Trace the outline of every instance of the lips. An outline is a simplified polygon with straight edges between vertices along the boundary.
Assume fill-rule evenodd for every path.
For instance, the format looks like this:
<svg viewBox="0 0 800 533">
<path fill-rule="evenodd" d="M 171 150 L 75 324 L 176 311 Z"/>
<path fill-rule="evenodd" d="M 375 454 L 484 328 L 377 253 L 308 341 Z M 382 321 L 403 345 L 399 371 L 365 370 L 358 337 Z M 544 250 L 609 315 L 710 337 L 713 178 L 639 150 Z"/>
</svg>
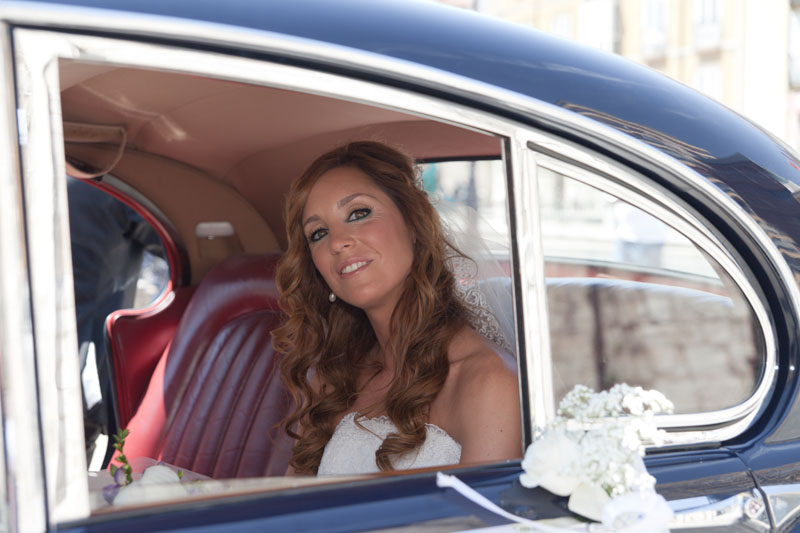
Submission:
<svg viewBox="0 0 800 533">
<path fill-rule="evenodd" d="M 363 259 L 355 259 L 347 262 L 342 266 L 340 267 L 339 272 L 340 276 L 345 276 L 356 273 L 356 272 L 365 267 L 371 263 L 371 261 Z"/>
</svg>

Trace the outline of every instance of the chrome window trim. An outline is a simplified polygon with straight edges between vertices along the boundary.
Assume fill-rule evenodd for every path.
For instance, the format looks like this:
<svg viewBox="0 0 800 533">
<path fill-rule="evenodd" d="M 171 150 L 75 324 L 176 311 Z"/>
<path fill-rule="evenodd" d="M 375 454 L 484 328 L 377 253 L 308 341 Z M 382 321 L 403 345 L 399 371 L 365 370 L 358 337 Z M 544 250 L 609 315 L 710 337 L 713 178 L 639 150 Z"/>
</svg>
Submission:
<svg viewBox="0 0 800 533">
<path fill-rule="evenodd" d="M 508 110 L 513 110 L 568 130 L 580 131 L 583 136 L 600 144 L 613 144 L 620 153 L 647 160 L 667 173 L 701 191 L 709 201 L 733 216 L 743 230 L 751 236 L 778 271 L 796 316 L 800 314 L 800 291 L 794 281 L 791 270 L 765 231 L 734 201 L 696 173 L 665 154 L 646 144 L 609 127 L 569 111 L 506 90 L 450 73 L 371 53 L 328 44 L 245 29 L 237 29 L 215 24 L 133 14 L 124 18 L 110 16 L 109 11 L 78 8 L 54 11 L 8 2 L 0 10 L 0 16 L 14 22 L 52 27 L 76 28 L 198 42 L 202 35 L 203 42 L 247 48 L 313 60 L 322 63 L 351 66 L 356 70 L 372 72 L 453 93 Z M 424 115 L 516 139 L 524 139 L 530 130 L 516 123 L 454 104 L 438 102 L 432 98 L 362 82 L 355 79 L 348 79 L 346 85 L 352 88 L 369 87 L 378 93 L 368 98 L 359 92 L 356 101 L 387 107 L 385 101 L 398 102 Z M 186 70 L 185 65 L 174 61 L 174 54 L 169 54 L 170 60 L 157 57 L 164 52 L 164 47 L 152 47 L 160 51 L 147 64 L 141 65 L 141 58 L 130 55 L 114 56 L 113 62 L 153 67 L 159 64 L 171 70 Z M 315 84 L 308 90 L 315 93 L 336 96 L 321 80 L 322 73 L 314 71 Z M 711 440 L 704 433 L 692 432 L 692 442 Z M 733 425 L 729 436 L 737 434 L 746 427 L 746 423 Z M 293 80 L 286 88 L 296 90 L 303 86 L 303 80 Z M 230 73 L 231 79 L 253 82 L 239 72 Z M 226 62 L 245 61 L 251 66 L 258 62 L 226 56 Z M 389 94 L 401 94 L 400 100 L 384 99 Z M 102 60 L 106 55 L 102 50 L 91 58 Z M 192 73 L 203 67 L 194 63 Z M 326 74 L 327 79 L 342 79 Z M 274 77 L 271 86 L 285 86 L 275 83 Z M 208 73 L 217 76 L 219 71 Z M 118 47 L 115 52 L 124 51 Z"/>
<path fill-rule="evenodd" d="M 724 409 L 659 417 L 659 426 L 666 428 L 672 428 L 726 426 L 721 428 L 704 430 L 704 440 L 724 440 L 745 429 L 757 413 L 757 409 L 765 399 L 772 385 L 772 378 L 777 367 L 777 350 L 768 313 L 746 276 L 722 242 L 687 209 L 674 199 L 674 195 L 621 164 L 603 156 L 572 146 L 567 142 L 541 132 L 530 148 L 534 151 L 538 166 L 563 175 L 618 198 L 655 216 L 675 229 L 716 260 L 743 294 L 752 311 L 763 342 L 765 359 L 763 373 L 757 386 L 750 396 L 738 404 Z M 670 431 L 667 444 L 677 444 L 695 441 L 697 431 Z M 534 150 L 544 148 L 551 153 L 562 154 L 564 160 Z"/>
<path fill-rule="evenodd" d="M 48 526 L 89 515 L 89 497 L 83 427 L 82 396 L 78 351 L 69 227 L 64 145 L 61 127 L 51 127 L 61 120 L 58 72 L 52 50 L 42 46 L 29 34 L 12 32 L 12 39 L 15 52 L 15 70 L 18 114 L 25 126 L 21 131 L 22 184 L 27 240 L 35 245 L 28 248 L 31 299 L 33 304 L 33 331 L 38 389 L 38 417 L 41 423 L 42 443 L 37 447 L 44 458 L 45 493 Z"/>
<path fill-rule="evenodd" d="M 2 429 L 0 437 L 0 495 L 4 500 L 0 505 L 0 529 L 11 531 L 43 531 L 46 526 L 46 503 L 36 381 L 33 324 L 28 277 L 28 264 L 20 172 L 17 118 L 15 105 L 13 62 L 9 28 L 0 22 L 0 138 L 0 191 L 0 250 L 0 373 L 0 402 Z"/>
<path fill-rule="evenodd" d="M 73 35 L 65 37 L 71 44 L 69 49 L 97 60 L 126 65 L 186 71 L 185 65 L 192 65 L 191 73 L 252 83 L 264 83 L 290 90 L 301 90 L 330 97 L 351 100 L 442 120 L 478 131 L 489 132 L 511 139 L 512 190 L 516 191 L 515 213 L 520 219 L 520 227 L 538 227 L 538 209 L 525 208 L 525 201 L 537 206 L 538 192 L 530 186 L 536 165 L 544 163 L 557 168 L 558 160 L 540 155 L 531 160 L 530 143 L 596 169 L 625 185 L 615 187 L 612 180 L 606 183 L 613 194 L 626 196 L 625 190 L 635 185 L 641 195 L 654 200 L 664 195 L 662 191 L 638 178 L 622 166 L 551 136 L 522 127 L 512 122 L 467 108 L 405 91 L 291 66 L 272 64 L 207 52 L 199 52 L 103 38 Z M 756 312 L 767 346 L 764 378 L 753 395 L 743 403 L 725 410 L 663 417 L 662 426 L 705 428 L 724 424 L 723 428 L 703 430 L 700 437 L 697 429 L 671 433 L 668 444 L 727 439 L 737 435 L 749 425 L 770 388 L 776 362 L 774 339 L 770 333 L 768 315 L 731 256 L 713 234 L 677 203 L 671 202 L 663 214 L 675 225 L 690 233 L 695 241 L 703 243 L 705 248 L 721 253 L 722 264 L 740 287 Z M 537 289 L 537 279 L 544 279 L 543 268 L 535 267 L 544 263 L 538 232 L 517 232 L 519 257 L 524 257 L 527 270 L 520 273 L 522 309 L 533 309 L 538 319 L 529 318 L 523 325 L 526 342 L 536 338 L 526 369 L 528 396 L 531 402 L 530 420 L 547 420 L 554 412 L 552 393 L 551 371 L 549 336 L 534 335 L 534 331 L 548 331 L 546 319 L 546 296 Z M 661 209 L 657 201 L 649 206 L 657 215 Z M 43 32 L 25 30 L 37 33 L 38 42 L 44 42 Z M 675 218 L 664 213 L 675 213 Z"/>
<path fill-rule="evenodd" d="M 547 311 L 546 288 L 544 272 L 544 255 L 542 250 L 541 231 L 525 231 L 526 228 L 540 228 L 540 210 L 538 181 L 536 177 L 536 162 L 527 148 L 527 131 L 519 130 L 509 141 L 510 149 L 511 179 L 509 199 L 515 203 L 512 207 L 516 232 L 512 237 L 517 245 L 512 247 L 518 267 L 515 283 L 519 284 L 519 294 L 515 294 L 515 316 L 524 319 L 516 328 L 524 330 L 521 337 L 526 353 L 524 369 L 530 412 L 528 416 L 530 427 L 524 428 L 526 432 L 543 425 L 542 421 L 551 420 L 555 414 L 553 394 L 549 326 L 549 315 Z M 518 342 L 518 354 L 522 353 Z"/>
</svg>

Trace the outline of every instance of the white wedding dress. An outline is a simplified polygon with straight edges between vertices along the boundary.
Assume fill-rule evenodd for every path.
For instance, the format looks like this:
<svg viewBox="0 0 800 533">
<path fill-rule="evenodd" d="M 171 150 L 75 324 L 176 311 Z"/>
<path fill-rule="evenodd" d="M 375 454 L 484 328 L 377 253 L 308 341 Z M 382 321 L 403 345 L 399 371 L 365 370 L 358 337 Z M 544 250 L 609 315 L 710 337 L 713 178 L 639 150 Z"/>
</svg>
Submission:
<svg viewBox="0 0 800 533">
<path fill-rule="evenodd" d="M 339 422 L 331 438 L 326 445 L 318 470 L 318 475 L 344 475 L 374 473 L 380 472 L 375 460 L 375 453 L 388 434 L 396 431 L 394 424 L 385 416 L 373 418 L 359 418 L 359 422 L 363 428 L 356 424 L 356 412 L 348 414 Z M 427 432 L 426 439 L 422 446 L 393 460 L 394 469 L 400 470 L 457 464 L 461 458 L 461 445 L 442 429 L 432 424 L 426 424 Z"/>
</svg>

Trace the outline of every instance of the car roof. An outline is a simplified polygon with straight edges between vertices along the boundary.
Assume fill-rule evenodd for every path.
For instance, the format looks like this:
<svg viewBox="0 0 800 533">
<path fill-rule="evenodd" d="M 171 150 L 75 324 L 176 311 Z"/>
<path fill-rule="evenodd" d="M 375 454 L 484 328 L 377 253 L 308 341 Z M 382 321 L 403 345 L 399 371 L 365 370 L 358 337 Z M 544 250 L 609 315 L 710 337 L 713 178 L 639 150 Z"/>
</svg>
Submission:
<svg viewBox="0 0 800 533">
<path fill-rule="evenodd" d="M 423 0 L 296 0 L 290 1 L 230 0 L 223 2 L 212 0 L 55 0 L 50 3 L 179 18 L 284 34 L 367 51 L 432 67 L 474 79 L 579 112 L 584 109 L 594 111 L 593 118 L 598 119 L 604 115 L 654 129 L 705 151 L 708 157 L 723 158 L 737 152 L 753 155 L 771 143 L 765 138 L 761 146 L 740 147 L 737 140 L 751 132 L 752 125 L 718 104 L 674 80 L 619 56 L 592 49 L 524 26 Z"/>
<path fill-rule="evenodd" d="M 368 52 L 455 74 L 574 112 L 607 125 L 657 148 L 742 197 L 752 197 L 753 189 L 781 190 L 780 200 L 762 208 L 754 206 L 766 218 L 779 213 L 769 224 L 800 239 L 800 224 L 786 220 L 787 209 L 795 206 L 794 194 L 800 192 L 800 162 L 794 152 L 762 129 L 718 103 L 664 75 L 619 56 L 599 51 L 525 27 L 465 10 L 421 0 L 313 0 L 273 1 L 249 0 L 171 0 L 55 0 L 47 3 L 151 16 L 168 17 L 284 35 Z M 19 5 L 39 4 L 45 9 L 45 3 L 22 0 Z"/>
</svg>

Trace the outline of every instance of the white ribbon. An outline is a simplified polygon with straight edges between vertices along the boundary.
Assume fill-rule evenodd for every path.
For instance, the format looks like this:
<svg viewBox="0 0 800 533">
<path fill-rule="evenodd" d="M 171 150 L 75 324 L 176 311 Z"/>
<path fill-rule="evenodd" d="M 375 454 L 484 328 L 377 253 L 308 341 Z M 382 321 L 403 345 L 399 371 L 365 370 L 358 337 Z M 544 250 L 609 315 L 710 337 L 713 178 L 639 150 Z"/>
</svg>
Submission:
<svg viewBox="0 0 800 533">
<path fill-rule="evenodd" d="M 547 526 L 537 522 L 517 516 L 506 511 L 467 485 L 455 476 L 437 472 L 436 482 L 438 487 L 443 488 L 452 488 L 462 496 L 472 502 L 485 509 L 511 521 L 516 523 L 523 524 L 531 530 L 537 532 L 551 533 L 569 531 L 578 531 L 585 530 L 585 525 L 582 524 L 567 528 Z"/>
<path fill-rule="evenodd" d="M 467 485 L 455 476 L 437 472 L 436 483 L 439 488 L 451 488 L 473 503 L 512 522 L 523 524 L 532 531 L 549 533 L 556 532 L 590 530 L 598 528 L 623 533 L 661 533 L 670 531 L 667 526 L 673 515 L 673 511 L 662 496 L 654 492 L 642 492 L 630 493 L 614 498 L 602 507 L 602 527 L 599 523 L 577 524 L 571 527 L 557 527 L 545 525 L 507 512 Z"/>
</svg>

